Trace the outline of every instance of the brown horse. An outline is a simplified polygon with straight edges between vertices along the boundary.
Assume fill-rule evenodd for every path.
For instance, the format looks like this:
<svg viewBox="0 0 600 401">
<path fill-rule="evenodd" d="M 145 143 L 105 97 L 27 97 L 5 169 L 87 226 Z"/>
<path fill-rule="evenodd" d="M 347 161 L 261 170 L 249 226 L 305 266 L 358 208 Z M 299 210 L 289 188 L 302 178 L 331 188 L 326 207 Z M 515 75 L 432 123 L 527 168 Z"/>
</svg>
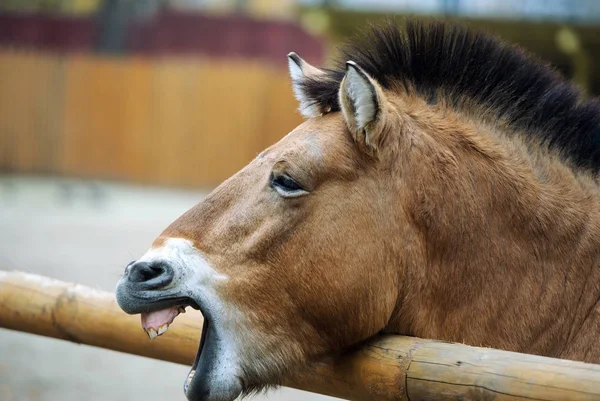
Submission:
<svg viewBox="0 0 600 401">
<path fill-rule="evenodd" d="M 492 37 L 444 23 L 423 24 L 409 21 L 402 29 L 392 25 L 374 29 L 364 39 L 342 50 L 344 63 L 333 69 L 316 69 L 291 52 L 289 62 L 294 91 L 306 121 L 258 157 L 164 230 L 141 259 L 128 265 L 116 291 L 119 304 L 126 313 L 142 313 L 142 323 L 151 338 L 163 333 L 183 306 L 199 307 L 206 318 L 199 351 L 184 388 L 189 400 L 228 400 L 277 382 L 295 368 L 384 332 L 450 341 L 591 362 L 600 362 L 598 300 L 600 296 L 600 209 L 597 173 L 600 163 L 600 105 L 584 99 L 576 89 L 543 64 Z"/>
</svg>

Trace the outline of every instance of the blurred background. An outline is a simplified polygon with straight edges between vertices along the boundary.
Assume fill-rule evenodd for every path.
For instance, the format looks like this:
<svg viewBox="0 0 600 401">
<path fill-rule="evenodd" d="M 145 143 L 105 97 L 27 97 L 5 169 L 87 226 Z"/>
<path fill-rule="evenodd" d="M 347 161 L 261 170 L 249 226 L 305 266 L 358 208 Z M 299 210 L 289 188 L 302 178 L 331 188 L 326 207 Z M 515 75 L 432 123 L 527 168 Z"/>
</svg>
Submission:
<svg viewBox="0 0 600 401">
<path fill-rule="evenodd" d="M 335 52 L 335 46 L 370 23 L 392 15 L 420 15 L 463 20 L 517 43 L 549 62 L 592 97 L 600 93 L 600 0 L 119 0 L 0 0 L 0 269 L 27 271 L 112 291 L 126 263 L 140 256 L 164 227 L 207 194 L 213 188 L 301 122 L 287 77 L 286 54 L 292 50 L 313 64 L 326 65 Z M 43 400 L 51 401 L 184 400 L 182 385 L 187 367 L 0 329 L 0 401 Z M 261 400 L 327 400 L 321 396 L 284 388 L 255 398 Z"/>
</svg>

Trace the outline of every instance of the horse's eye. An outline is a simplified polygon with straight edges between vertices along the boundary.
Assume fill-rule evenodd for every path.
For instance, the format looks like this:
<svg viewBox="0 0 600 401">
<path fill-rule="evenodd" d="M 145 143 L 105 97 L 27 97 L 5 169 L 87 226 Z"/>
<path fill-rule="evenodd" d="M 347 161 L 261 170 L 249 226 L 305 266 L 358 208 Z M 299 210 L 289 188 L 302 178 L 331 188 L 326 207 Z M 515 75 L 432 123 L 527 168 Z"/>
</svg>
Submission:
<svg viewBox="0 0 600 401">
<path fill-rule="evenodd" d="M 272 183 L 277 186 L 287 191 L 295 191 L 303 189 L 290 177 L 285 175 L 281 175 L 279 176 L 273 177 Z"/>
<path fill-rule="evenodd" d="M 272 174 L 271 176 L 270 183 L 271 187 L 275 189 L 281 196 L 286 197 L 296 197 L 304 195 L 309 193 L 301 187 L 294 179 L 285 174 L 277 175 Z"/>
</svg>

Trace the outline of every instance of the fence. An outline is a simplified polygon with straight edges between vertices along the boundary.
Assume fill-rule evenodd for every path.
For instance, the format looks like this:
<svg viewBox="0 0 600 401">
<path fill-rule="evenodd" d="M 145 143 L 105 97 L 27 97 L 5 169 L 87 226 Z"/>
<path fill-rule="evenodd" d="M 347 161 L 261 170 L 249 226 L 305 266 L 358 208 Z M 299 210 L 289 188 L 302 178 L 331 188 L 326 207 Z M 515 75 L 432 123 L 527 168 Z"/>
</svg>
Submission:
<svg viewBox="0 0 600 401">
<path fill-rule="evenodd" d="M 429 400 L 533 400 L 580 401 L 600 400 L 600 365 L 577 362 L 400 336 L 384 336 L 368 343 L 361 348 L 336 359 L 325 361 L 285 379 L 284 385 L 356 401 Z M 189 314 L 181 316 L 165 336 L 150 343 L 139 325 L 139 317 L 126 315 L 118 308 L 112 294 L 25 273 L 0 271 L 0 327 L 62 339 L 189 365 L 193 362 L 203 322 L 190 319 Z"/>
<path fill-rule="evenodd" d="M 32 173 L 48 173 L 88 178 L 104 178 L 181 186 L 212 186 L 225 179 L 248 162 L 260 151 L 280 138 L 300 122 L 286 70 L 259 62 L 230 59 L 221 61 L 194 57 L 174 57 L 154 58 L 139 56 L 116 58 L 85 54 L 56 54 L 0 49 L 0 170 Z"/>
</svg>

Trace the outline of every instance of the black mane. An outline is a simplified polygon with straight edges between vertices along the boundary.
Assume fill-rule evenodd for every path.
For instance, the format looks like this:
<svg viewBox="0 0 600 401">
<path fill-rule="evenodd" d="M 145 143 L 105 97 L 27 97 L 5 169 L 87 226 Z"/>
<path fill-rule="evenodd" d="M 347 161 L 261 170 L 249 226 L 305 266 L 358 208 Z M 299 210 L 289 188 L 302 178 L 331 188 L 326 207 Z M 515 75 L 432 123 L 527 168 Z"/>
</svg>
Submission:
<svg viewBox="0 0 600 401">
<path fill-rule="evenodd" d="M 440 95 L 457 107 L 460 100 L 467 98 L 489 110 L 494 118 L 502 119 L 515 128 L 539 139 L 548 146 L 557 150 L 578 167 L 600 170 L 600 105 L 597 100 L 584 100 L 580 91 L 557 74 L 553 69 L 529 56 L 519 49 L 504 43 L 490 35 L 467 29 L 461 25 L 440 22 L 426 23 L 408 20 L 403 29 L 391 23 L 372 28 L 369 34 L 342 49 L 339 63 L 332 69 L 325 69 L 328 79 L 306 80 L 303 88 L 306 94 L 324 109 L 339 110 L 337 92 L 345 71 L 345 61 L 353 60 L 386 88 L 391 89 L 399 84 L 435 103 Z"/>
</svg>

